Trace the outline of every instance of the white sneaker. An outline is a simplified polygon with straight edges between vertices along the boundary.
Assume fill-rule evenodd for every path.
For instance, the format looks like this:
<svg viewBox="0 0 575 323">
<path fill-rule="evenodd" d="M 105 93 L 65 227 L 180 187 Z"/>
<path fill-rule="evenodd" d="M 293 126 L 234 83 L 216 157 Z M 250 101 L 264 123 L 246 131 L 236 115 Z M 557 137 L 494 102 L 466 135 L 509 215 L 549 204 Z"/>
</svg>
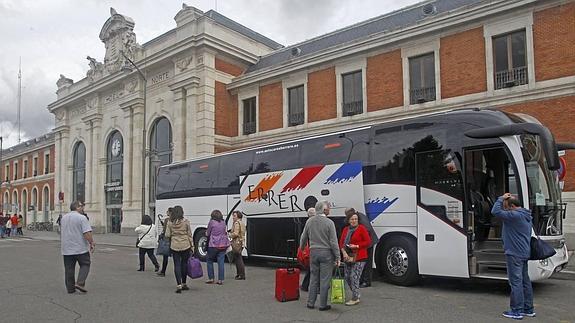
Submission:
<svg viewBox="0 0 575 323">
<path fill-rule="evenodd" d="M 352 299 L 348 301 L 344 304 L 347 306 L 351 306 L 356 305 L 360 302 L 359 299 L 355 300 Z"/>
</svg>

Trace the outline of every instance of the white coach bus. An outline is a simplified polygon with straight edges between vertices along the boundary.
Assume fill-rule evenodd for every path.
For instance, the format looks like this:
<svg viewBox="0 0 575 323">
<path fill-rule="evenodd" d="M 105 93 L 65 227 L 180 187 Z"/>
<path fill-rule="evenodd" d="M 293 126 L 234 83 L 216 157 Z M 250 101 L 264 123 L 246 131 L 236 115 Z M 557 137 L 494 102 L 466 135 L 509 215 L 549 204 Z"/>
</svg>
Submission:
<svg viewBox="0 0 575 323">
<path fill-rule="evenodd" d="M 497 110 L 476 110 L 453 111 L 374 125 L 342 132 L 306 138 L 170 164 L 160 168 L 158 173 L 156 211 L 163 215 L 168 207 L 181 205 L 194 230 L 195 252 L 202 259 L 206 254 L 205 230 L 212 210 L 218 209 L 227 215 L 226 221 L 231 225 L 230 215 L 235 209 L 243 212 L 247 227 L 245 256 L 274 258 L 285 257 L 287 239 L 298 239 L 307 218 L 305 210 L 320 200 L 327 200 L 331 206 L 331 216 L 339 231 L 343 225 L 344 209 L 351 206 L 367 215 L 380 238 L 375 248 L 374 263 L 379 272 L 390 282 L 401 285 L 412 285 L 425 275 L 468 278 L 472 277 L 506 279 L 505 259 L 501 239 L 501 222 L 489 213 L 496 198 L 506 192 L 517 194 L 534 216 L 534 232 L 550 243 L 557 251 L 556 255 L 546 260 L 529 262 L 532 280 L 545 279 L 564 268 L 569 260 L 561 227 L 566 207 L 562 204 L 558 173 L 561 166 L 557 148 L 570 146 L 556 143 L 549 130 L 529 116 L 504 113 Z"/>
</svg>

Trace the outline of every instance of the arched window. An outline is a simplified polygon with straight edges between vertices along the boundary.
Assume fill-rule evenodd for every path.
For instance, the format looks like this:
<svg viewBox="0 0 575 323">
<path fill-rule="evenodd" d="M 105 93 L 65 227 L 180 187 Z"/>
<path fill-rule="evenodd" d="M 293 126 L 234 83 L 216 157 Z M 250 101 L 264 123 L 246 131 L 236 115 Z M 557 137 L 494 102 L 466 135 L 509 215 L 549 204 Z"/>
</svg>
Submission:
<svg viewBox="0 0 575 323">
<path fill-rule="evenodd" d="M 168 164 L 172 162 L 172 132 L 170 123 L 167 118 L 161 117 L 155 121 L 152 127 L 150 135 L 150 151 L 153 153 L 150 155 L 149 170 L 149 188 L 150 214 L 154 216 L 156 174 L 157 170 L 160 166 Z"/>
<path fill-rule="evenodd" d="M 38 204 L 38 191 L 36 187 L 35 186 L 32 190 L 31 201 L 31 206 L 35 207 L 34 208 L 33 215 L 33 221 L 35 222 L 37 221 L 36 216 L 37 216 Z"/>
<path fill-rule="evenodd" d="M 6 191 L 4 194 L 3 204 L 3 209 L 6 212 L 10 211 L 10 204 L 9 193 Z"/>
<path fill-rule="evenodd" d="M 22 198 L 21 203 L 22 209 L 21 213 L 24 218 L 26 218 L 28 209 L 28 194 L 27 190 L 23 190 L 22 194 Z"/>
<path fill-rule="evenodd" d="M 85 201 L 85 186 L 86 164 L 86 149 L 84 143 L 80 142 L 74 147 L 73 153 L 73 200 L 79 200 L 83 202 Z"/>
<path fill-rule="evenodd" d="M 14 190 L 12 196 L 12 212 L 15 213 L 19 212 L 20 211 L 20 207 L 18 203 L 18 191 L 16 190 Z"/>
<path fill-rule="evenodd" d="M 122 136 L 119 131 L 114 131 L 110 136 L 107 142 L 107 160 L 106 164 L 107 166 L 105 190 L 106 192 L 106 206 L 108 217 L 107 225 L 109 232 L 118 233 L 121 231 L 121 227 L 123 194 L 123 184 L 122 180 L 123 170 L 123 141 Z"/>
<path fill-rule="evenodd" d="M 43 222 L 48 222 L 50 211 L 50 192 L 48 187 L 46 185 L 43 190 L 43 194 L 42 198 L 43 204 L 42 209 L 43 207 Z"/>
</svg>

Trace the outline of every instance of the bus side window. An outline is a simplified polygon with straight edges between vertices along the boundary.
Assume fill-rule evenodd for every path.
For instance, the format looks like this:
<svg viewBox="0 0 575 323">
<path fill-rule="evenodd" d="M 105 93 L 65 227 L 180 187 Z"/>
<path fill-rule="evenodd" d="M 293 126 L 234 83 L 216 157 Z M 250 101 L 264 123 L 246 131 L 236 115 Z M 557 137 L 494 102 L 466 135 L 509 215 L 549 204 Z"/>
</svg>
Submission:
<svg viewBox="0 0 575 323">
<path fill-rule="evenodd" d="M 255 151 L 253 166 L 253 173 L 261 173 L 285 170 L 299 168 L 300 166 L 299 161 L 300 149 L 298 143 L 280 145 L 265 148 Z"/>
<path fill-rule="evenodd" d="M 300 162 L 303 167 L 313 165 L 323 165 L 348 162 L 351 161 L 360 161 L 364 162 L 368 160 L 369 142 L 369 134 L 367 130 L 359 130 L 336 135 L 328 136 L 306 140 L 301 143 L 301 157 Z"/>
<path fill-rule="evenodd" d="M 230 155 L 221 156 L 219 168 L 219 186 L 226 191 L 227 194 L 240 194 L 240 183 L 239 176 L 248 175 L 253 171 L 252 161 L 253 151 L 246 151 Z"/>
</svg>

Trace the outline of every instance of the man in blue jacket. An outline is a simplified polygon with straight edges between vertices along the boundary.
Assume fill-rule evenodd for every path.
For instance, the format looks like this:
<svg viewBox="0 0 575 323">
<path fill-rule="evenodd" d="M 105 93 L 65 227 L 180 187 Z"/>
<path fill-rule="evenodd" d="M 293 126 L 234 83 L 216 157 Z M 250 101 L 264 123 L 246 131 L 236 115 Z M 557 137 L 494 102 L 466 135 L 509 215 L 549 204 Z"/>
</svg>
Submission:
<svg viewBox="0 0 575 323">
<path fill-rule="evenodd" d="M 525 316 L 534 317 L 532 284 L 528 275 L 528 262 L 530 255 L 530 242 L 532 231 L 532 219 L 531 212 L 521 206 L 521 202 L 515 197 L 509 193 L 506 193 L 497 199 L 492 209 L 492 214 L 502 219 L 503 224 L 502 235 L 503 244 L 506 257 L 508 278 L 511 289 L 510 302 L 510 311 L 504 311 L 503 316 L 515 319 L 521 319 Z"/>
</svg>

